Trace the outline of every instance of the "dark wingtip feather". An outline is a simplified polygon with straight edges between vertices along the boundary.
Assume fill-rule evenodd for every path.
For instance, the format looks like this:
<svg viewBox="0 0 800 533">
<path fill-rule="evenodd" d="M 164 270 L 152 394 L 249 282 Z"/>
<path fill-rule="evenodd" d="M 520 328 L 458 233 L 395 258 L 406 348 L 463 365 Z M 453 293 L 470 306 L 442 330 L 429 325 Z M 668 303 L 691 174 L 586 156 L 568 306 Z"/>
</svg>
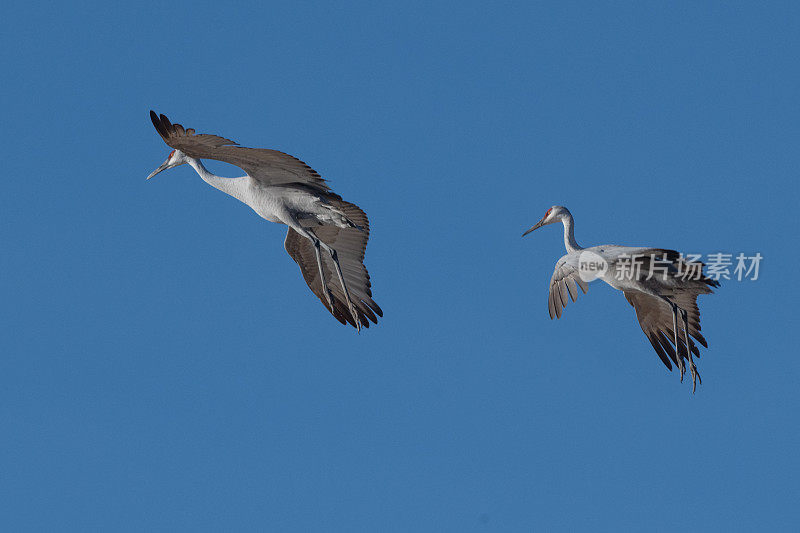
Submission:
<svg viewBox="0 0 800 533">
<path fill-rule="evenodd" d="M 164 114 L 160 114 L 160 120 L 164 131 L 167 135 L 167 137 L 171 135 L 173 133 L 174 129 L 172 124 L 170 121 Z"/>
<path fill-rule="evenodd" d="M 153 124 L 155 128 L 159 134 L 163 139 L 166 139 L 168 135 L 156 113 L 152 110 L 150 110 L 150 117 Z"/>
<path fill-rule="evenodd" d="M 362 301 L 355 304 L 359 307 L 359 314 L 363 314 L 367 318 L 373 322 L 377 324 L 377 318 L 373 311 Z"/>
<path fill-rule="evenodd" d="M 703 335 L 698 332 L 693 332 L 691 336 L 705 348 L 709 348 L 706 340 Z"/>
<path fill-rule="evenodd" d="M 325 307 L 341 324 L 346 325 L 349 323 L 355 327 L 355 323 L 352 323 L 352 318 L 348 318 L 348 314 L 345 314 L 339 301 L 334 299 L 334 304 L 333 308 L 329 307 L 326 301 L 325 302 L 321 296 L 320 299 Z"/>
<path fill-rule="evenodd" d="M 667 339 L 662 331 L 658 331 L 656 335 L 656 339 L 658 340 L 666 354 L 667 354 L 673 363 L 678 367 L 678 361 L 676 351 L 673 347 L 669 340 Z"/>
<path fill-rule="evenodd" d="M 663 349 L 660 344 L 654 336 L 648 335 L 647 337 L 657 354 L 662 361 L 669 370 L 672 371 L 672 365 L 666 353 Z"/>
</svg>

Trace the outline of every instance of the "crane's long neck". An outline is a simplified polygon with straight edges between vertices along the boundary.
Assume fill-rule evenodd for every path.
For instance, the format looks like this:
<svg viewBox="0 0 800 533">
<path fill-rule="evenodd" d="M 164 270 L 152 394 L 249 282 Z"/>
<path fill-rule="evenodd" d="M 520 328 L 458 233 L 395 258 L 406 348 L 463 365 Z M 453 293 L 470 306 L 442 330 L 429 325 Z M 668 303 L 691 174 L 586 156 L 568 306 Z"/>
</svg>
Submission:
<svg viewBox="0 0 800 533">
<path fill-rule="evenodd" d="M 576 241 L 574 235 L 574 220 L 570 212 L 561 218 L 564 228 L 564 242 L 566 250 L 570 253 L 582 250 Z"/>
<path fill-rule="evenodd" d="M 206 183 L 244 202 L 248 177 L 246 176 L 238 178 L 226 178 L 215 175 L 206 169 L 199 159 L 190 158 L 189 163 Z"/>
</svg>

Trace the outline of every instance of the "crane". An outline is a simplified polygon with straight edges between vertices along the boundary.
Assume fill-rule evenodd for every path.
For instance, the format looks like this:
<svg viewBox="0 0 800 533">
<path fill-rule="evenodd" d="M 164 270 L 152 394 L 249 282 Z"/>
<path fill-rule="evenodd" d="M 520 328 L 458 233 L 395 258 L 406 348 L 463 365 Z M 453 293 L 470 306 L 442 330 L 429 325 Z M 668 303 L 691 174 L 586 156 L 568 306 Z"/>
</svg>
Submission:
<svg viewBox="0 0 800 533">
<path fill-rule="evenodd" d="M 313 169 L 295 157 L 276 150 L 241 147 L 235 142 L 216 135 L 195 133 L 194 129 L 186 128 L 151 110 L 150 118 L 160 136 L 172 150 L 166 160 L 148 176 L 148 180 L 162 171 L 185 164 L 190 165 L 205 182 L 248 205 L 263 219 L 289 226 L 284 245 L 287 252 L 299 266 L 304 279 L 311 290 L 335 318 L 344 325 L 348 323 L 359 331 L 384 314 L 372 297 L 370 277 L 363 261 L 369 234 L 369 222 L 366 214 L 357 206 L 344 200 L 330 189 L 325 180 Z M 212 159 L 238 166 L 246 175 L 235 179 L 216 176 L 205 168 L 200 159 Z"/>
<path fill-rule="evenodd" d="M 566 254 L 558 260 L 549 286 L 548 305 L 550 318 L 559 318 L 569 299 L 576 300 L 578 286 L 586 294 L 588 286 L 587 282 L 598 278 L 623 293 L 628 302 L 634 307 L 640 326 L 663 363 L 672 371 L 671 360 L 679 369 L 682 383 L 685 371 L 684 360 L 688 360 L 694 391 L 700 378 L 692 354 L 699 357 L 700 353 L 692 338 L 707 348 L 707 343 L 700 331 L 700 315 L 696 300 L 698 295 L 712 293 L 712 287 L 719 287 L 719 282 L 704 275 L 702 271 L 704 265 L 700 262 L 686 260 L 677 251 L 657 248 L 604 245 L 586 248 L 580 247 L 574 238 L 574 219 L 569 210 L 562 206 L 552 206 L 540 221 L 523 233 L 523 237 L 543 226 L 559 222 L 563 223 Z M 682 324 L 678 324 L 679 314 Z"/>
</svg>

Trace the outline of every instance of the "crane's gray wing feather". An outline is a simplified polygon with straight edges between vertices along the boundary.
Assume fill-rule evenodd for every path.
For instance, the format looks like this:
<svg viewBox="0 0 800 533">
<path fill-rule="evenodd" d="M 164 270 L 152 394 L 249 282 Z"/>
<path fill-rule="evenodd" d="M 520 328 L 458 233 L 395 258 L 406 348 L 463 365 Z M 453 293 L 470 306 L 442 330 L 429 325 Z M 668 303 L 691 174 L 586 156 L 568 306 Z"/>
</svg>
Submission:
<svg viewBox="0 0 800 533">
<path fill-rule="evenodd" d="M 343 211 L 350 220 L 363 229 L 320 226 L 309 229 L 322 241 L 336 250 L 343 276 L 347 285 L 348 292 L 363 325 L 368 328 L 370 321 L 377 323 L 379 317 L 383 316 L 382 310 L 372 298 L 370 276 L 363 262 L 366 247 L 369 235 L 369 222 L 365 213 L 355 205 L 336 198 L 330 198 L 330 202 Z M 321 282 L 313 243 L 289 227 L 285 242 L 286 251 L 298 265 L 305 280 L 311 290 L 335 318 L 343 324 L 347 323 L 356 326 L 347 306 L 346 300 L 338 279 L 333 261 L 329 254 L 323 250 L 321 255 L 326 283 L 332 294 L 333 308 L 329 307 Z"/>
<path fill-rule="evenodd" d="M 197 159 L 212 159 L 222 161 L 240 167 L 253 179 L 267 186 L 286 186 L 299 185 L 321 193 L 329 193 L 330 189 L 318 173 L 302 161 L 290 155 L 276 150 L 241 147 L 235 142 L 219 136 L 207 134 L 196 134 L 194 129 L 186 128 L 179 124 L 172 124 L 164 114 L 159 116 L 150 110 L 150 116 L 154 126 L 167 145 Z"/>
<path fill-rule="evenodd" d="M 574 302 L 577 298 L 578 293 L 576 286 L 580 288 L 585 294 L 588 289 L 588 284 L 580 278 L 578 271 L 575 267 L 569 260 L 569 255 L 565 255 L 559 260 L 556 266 L 549 285 L 548 304 L 549 315 L 551 319 L 560 317 L 570 298 Z"/>
<path fill-rule="evenodd" d="M 634 308 L 641 328 L 662 361 L 668 369 L 672 369 L 671 361 L 677 365 L 676 352 L 674 345 L 673 316 L 671 306 L 661 298 L 637 291 L 624 291 L 625 298 Z M 687 311 L 689 327 L 689 333 L 698 343 L 707 348 L 707 341 L 700 332 L 700 315 L 696 300 L 698 294 L 693 291 L 686 291 L 674 295 L 670 297 L 679 307 Z M 687 359 L 682 321 L 679 316 L 678 325 L 678 352 L 682 359 Z M 695 356 L 700 357 L 699 349 L 696 344 L 692 342 L 692 352 Z"/>
</svg>

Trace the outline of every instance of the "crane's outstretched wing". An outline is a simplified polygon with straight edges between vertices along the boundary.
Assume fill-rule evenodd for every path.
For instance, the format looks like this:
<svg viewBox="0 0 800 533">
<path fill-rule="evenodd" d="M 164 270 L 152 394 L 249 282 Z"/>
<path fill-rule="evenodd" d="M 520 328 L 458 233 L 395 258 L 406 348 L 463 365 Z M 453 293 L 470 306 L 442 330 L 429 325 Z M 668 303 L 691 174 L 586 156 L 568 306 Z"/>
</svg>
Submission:
<svg viewBox="0 0 800 533">
<path fill-rule="evenodd" d="M 661 294 L 686 311 L 689 327 L 688 333 L 698 343 L 707 349 L 707 343 L 700 331 L 700 316 L 697 300 L 697 295 L 713 293 L 712 288 L 719 286 L 719 282 L 703 274 L 704 263 L 697 261 L 689 261 L 675 250 L 652 248 L 644 248 L 637 251 L 639 266 L 636 275 L 637 281 L 644 287 L 651 289 L 654 293 Z M 672 369 L 672 363 L 678 364 L 677 356 L 688 361 L 683 321 L 679 315 L 677 322 L 678 343 L 675 347 L 675 333 L 673 329 L 673 315 L 672 308 L 664 299 L 636 290 L 623 291 L 627 300 L 634 308 L 641 327 L 659 357 L 668 369 Z M 696 343 L 692 342 L 692 355 L 700 357 L 699 349 Z"/>
<path fill-rule="evenodd" d="M 637 291 L 624 291 L 625 298 L 634 307 L 640 326 L 660 358 L 669 370 L 673 369 L 670 360 L 677 365 L 676 352 L 674 345 L 673 315 L 671 306 L 661 298 Z M 686 291 L 674 295 L 669 298 L 688 313 L 689 334 L 703 347 L 708 348 L 706 340 L 700 332 L 700 315 L 696 300 L 699 292 L 691 291 Z M 678 353 L 682 359 L 688 360 L 686 349 L 683 323 L 679 315 L 678 322 Z M 696 343 L 692 343 L 692 353 L 697 357 L 701 356 Z M 710 293 L 711 289 L 707 289 L 704 293 Z"/>
<path fill-rule="evenodd" d="M 184 127 L 179 124 L 172 124 L 164 114 L 159 116 L 151 110 L 150 117 L 157 131 L 167 145 L 197 159 L 212 159 L 222 161 L 242 168 L 250 177 L 267 186 L 276 186 L 301 185 L 317 192 L 327 193 L 331 191 L 325 181 L 319 174 L 301 160 L 277 150 L 249 148 L 238 146 L 236 142 L 215 135 L 205 134 L 196 134 L 194 129 Z"/>
<path fill-rule="evenodd" d="M 551 320 L 555 317 L 560 318 L 563 309 L 567 304 L 570 297 L 574 303 L 577 297 L 577 293 L 576 284 L 586 294 L 589 285 L 579 277 L 579 273 L 569 255 L 565 255 L 559 260 L 557 264 L 549 285 L 548 307 Z"/>
<path fill-rule="evenodd" d="M 342 272 L 346 283 L 350 298 L 364 327 L 369 327 L 368 319 L 377 324 L 378 318 L 383 316 L 382 310 L 372 298 L 370 278 L 363 261 L 369 234 L 369 224 L 366 214 L 355 205 L 330 196 L 327 200 L 341 210 L 350 220 L 363 229 L 353 228 L 340 228 L 333 226 L 320 226 L 309 229 L 322 241 L 336 250 Z M 289 227 L 285 242 L 285 248 L 294 261 L 299 265 L 302 274 L 310 289 L 339 322 L 356 325 L 347 305 L 332 259 L 323 249 L 320 254 L 326 283 L 332 295 L 333 309 L 329 307 L 321 282 L 313 243 Z"/>
</svg>

